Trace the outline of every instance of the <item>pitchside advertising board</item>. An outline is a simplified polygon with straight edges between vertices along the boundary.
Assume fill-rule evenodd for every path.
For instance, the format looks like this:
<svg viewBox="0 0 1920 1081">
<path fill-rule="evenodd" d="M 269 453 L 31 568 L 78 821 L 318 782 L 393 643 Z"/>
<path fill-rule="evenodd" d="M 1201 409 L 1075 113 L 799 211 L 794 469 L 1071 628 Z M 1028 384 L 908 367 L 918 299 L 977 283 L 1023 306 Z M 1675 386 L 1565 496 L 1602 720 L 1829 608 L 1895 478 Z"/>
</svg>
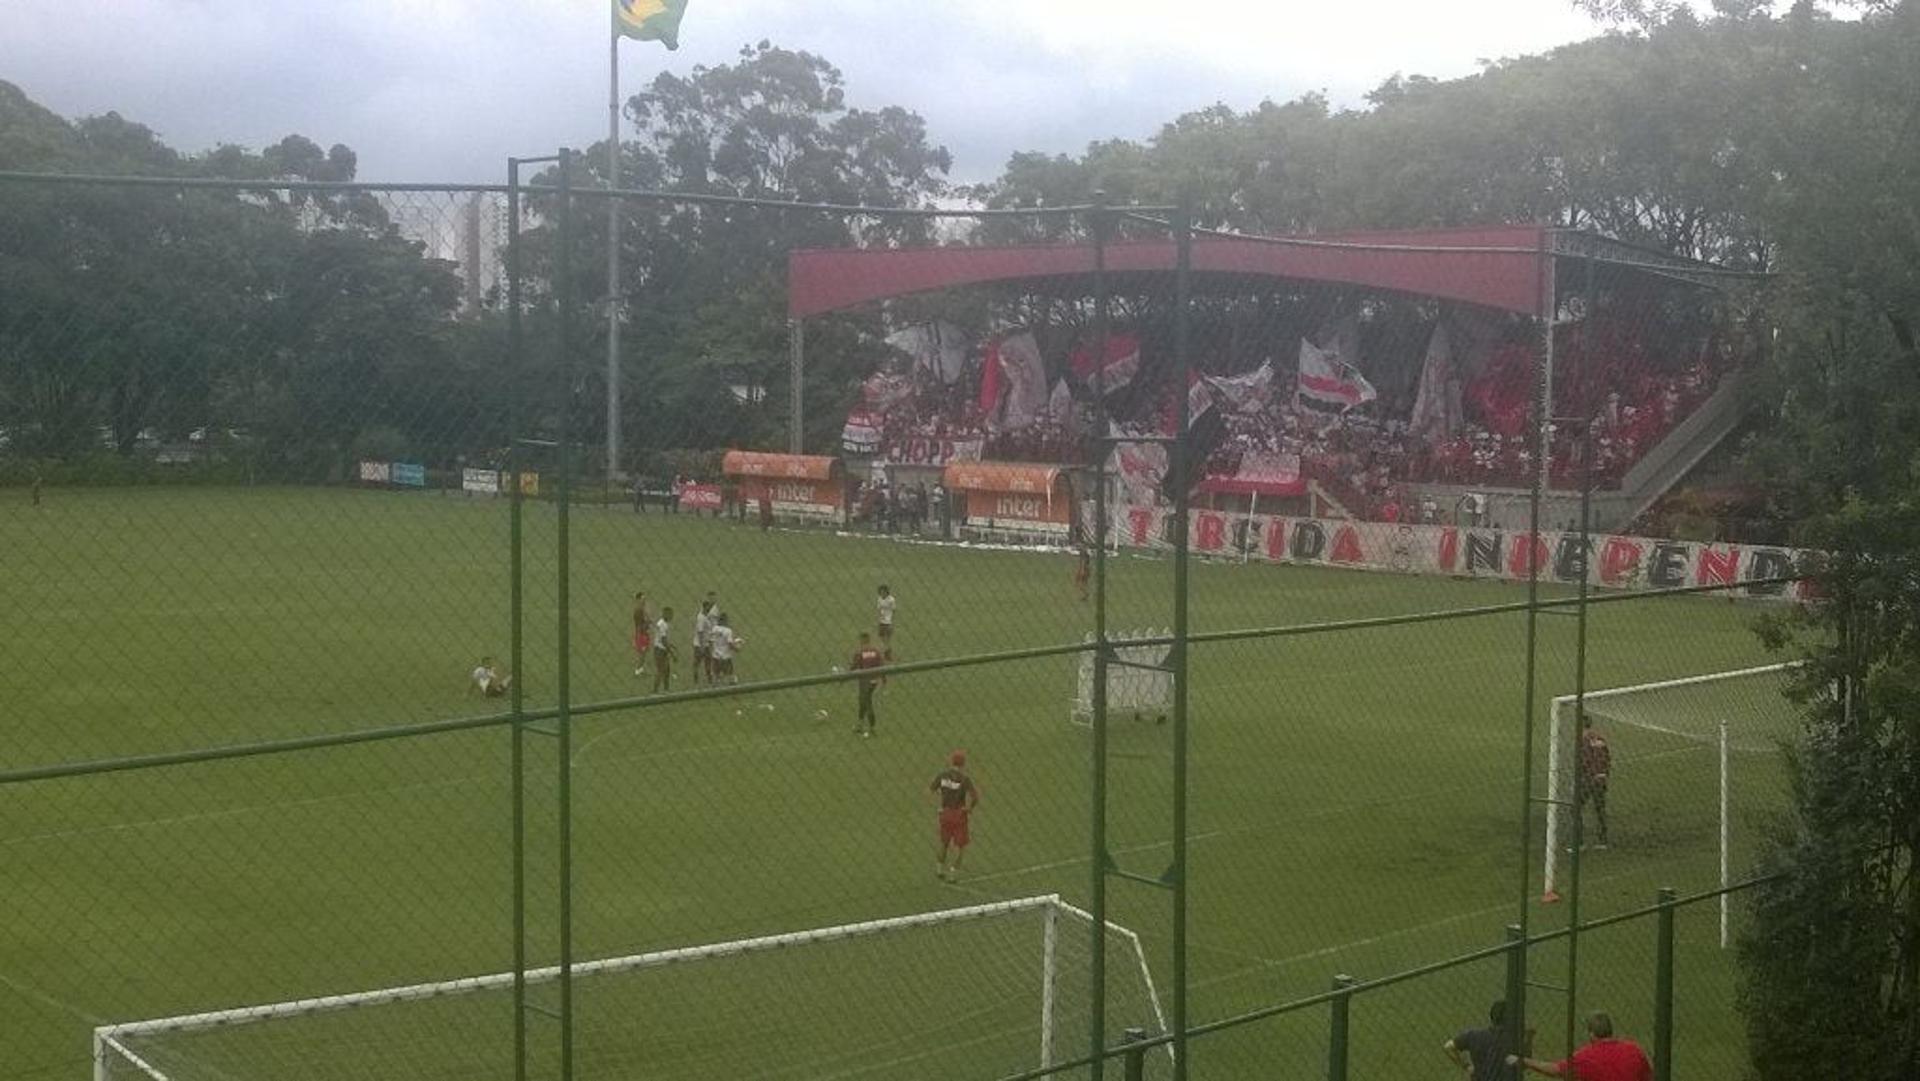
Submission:
<svg viewBox="0 0 1920 1081">
<path fill-rule="evenodd" d="M 1196 509 L 1190 512 L 1189 545 L 1194 554 L 1227 556 L 1253 561 L 1334 566 L 1405 573 L 1526 581 L 1537 564 L 1542 580 L 1572 584 L 1585 576 L 1592 585 L 1610 589 L 1641 590 L 1744 585 L 1741 595 L 1794 600 L 1813 599 L 1808 583 L 1769 583 L 1764 580 L 1791 576 L 1802 566 L 1806 552 L 1788 548 L 1594 534 L 1583 547 L 1578 533 L 1543 532 L 1534 536 L 1492 529 L 1230 514 Z M 1113 529 L 1122 546 L 1170 548 L 1172 513 L 1168 508 L 1124 506 L 1115 509 Z"/>
<path fill-rule="evenodd" d="M 682 510 L 695 512 L 702 511 L 719 511 L 723 505 L 722 489 L 718 484 L 686 484 L 681 487 L 679 495 L 679 504 Z"/>
</svg>

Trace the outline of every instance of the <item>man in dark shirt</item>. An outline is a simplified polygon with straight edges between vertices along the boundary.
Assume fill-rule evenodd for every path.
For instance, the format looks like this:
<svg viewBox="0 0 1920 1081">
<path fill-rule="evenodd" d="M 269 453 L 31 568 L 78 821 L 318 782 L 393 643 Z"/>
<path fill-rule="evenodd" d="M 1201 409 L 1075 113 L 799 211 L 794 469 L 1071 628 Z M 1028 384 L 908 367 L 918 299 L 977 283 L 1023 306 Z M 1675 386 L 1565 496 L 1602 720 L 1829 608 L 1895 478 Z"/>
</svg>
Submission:
<svg viewBox="0 0 1920 1081">
<path fill-rule="evenodd" d="M 1506 1003 L 1497 999 L 1488 1008 L 1488 1027 L 1463 1031 L 1443 1044 L 1443 1053 L 1473 1081 L 1514 1081 L 1519 1075 L 1518 1065 L 1508 1065 L 1506 1060 L 1511 1050 L 1509 1033 L 1505 1021 Z"/>
<path fill-rule="evenodd" d="M 884 682 L 884 677 L 866 677 L 858 680 L 858 712 L 854 731 L 864 738 L 871 738 L 877 720 L 874 707 L 874 695 L 879 685 Z M 859 646 L 849 664 L 851 670 L 869 669 L 882 667 L 886 662 L 885 655 L 873 646 L 870 633 L 862 632 L 859 636 Z"/>
<path fill-rule="evenodd" d="M 1611 752 L 1607 740 L 1593 726 L 1592 717 L 1583 715 L 1578 764 L 1580 770 L 1582 815 L 1586 804 L 1592 803 L 1597 825 L 1595 848 L 1606 849 L 1609 842 L 1607 798 L 1611 764 Z"/>
<path fill-rule="evenodd" d="M 929 788 L 938 808 L 938 837 L 939 847 L 936 865 L 936 876 L 947 881 L 957 881 L 965 850 L 970 842 L 969 817 L 979 799 L 978 788 L 965 770 L 966 754 L 961 749 L 951 753 L 949 766 L 934 776 Z M 948 864 L 949 850 L 954 856 Z"/>
</svg>

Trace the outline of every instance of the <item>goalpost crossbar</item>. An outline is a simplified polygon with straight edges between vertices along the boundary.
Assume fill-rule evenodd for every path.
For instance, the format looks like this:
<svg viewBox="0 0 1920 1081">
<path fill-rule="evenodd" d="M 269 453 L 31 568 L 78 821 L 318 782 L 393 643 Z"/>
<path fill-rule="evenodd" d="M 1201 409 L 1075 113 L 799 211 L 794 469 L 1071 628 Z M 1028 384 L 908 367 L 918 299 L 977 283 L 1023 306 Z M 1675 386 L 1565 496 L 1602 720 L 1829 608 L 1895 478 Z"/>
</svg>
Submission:
<svg viewBox="0 0 1920 1081">
<path fill-rule="evenodd" d="M 1562 820 L 1582 812 L 1571 804 L 1571 790 L 1562 758 L 1572 748 L 1565 746 L 1578 738 L 1578 726 L 1568 735 L 1563 718 L 1609 700 L 1783 673 L 1801 667 L 1804 662 L 1791 661 L 1556 696 L 1550 699 L 1547 777 L 1550 800 L 1546 824 L 1543 864 L 1543 893 L 1549 901 L 1557 896 Z M 1719 858 L 1723 883 L 1728 871 L 1730 742 L 1728 717 L 1716 717 L 1713 733 L 1692 732 L 1676 726 L 1663 726 L 1639 718 L 1625 722 L 1633 726 L 1717 747 L 1719 782 Z M 1723 896 L 1722 935 L 1724 945 L 1726 921 Z"/>
<path fill-rule="evenodd" d="M 1043 947 L 1046 989 L 1042 1020 L 1043 1030 L 1050 1029 L 1055 938 L 1054 917 L 1067 914 L 1093 926 L 1092 914 L 1065 902 L 1055 893 L 804 930 L 578 962 L 570 966 L 548 965 L 518 973 L 503 972 L 104 1025 L 92 1031 L 95 1081 L 108 1081 L 114 1060 L 132 1067 L 153 1081 L 175 1080 L 127 1045 L 130 1039 L 172 1033 L 184 1033 L 379 1006 L 511 989 L 519 977 L 527 987 L 558 981 L 564 971 L 575 977 L 638 971 L 691 962 L 734 957 L 804 945 L 862 938 L 894 932 L 1035 912 L 1048 916 Z M 1104 927 L 1137 961 L 1154 1022 L 1164 1031 L 1165 1019 L 1138 934 L 1107 920 Z M 1050 1052 L 1050 1031 L 1043 1031 L 1042 1057 Z"/>
</svg>

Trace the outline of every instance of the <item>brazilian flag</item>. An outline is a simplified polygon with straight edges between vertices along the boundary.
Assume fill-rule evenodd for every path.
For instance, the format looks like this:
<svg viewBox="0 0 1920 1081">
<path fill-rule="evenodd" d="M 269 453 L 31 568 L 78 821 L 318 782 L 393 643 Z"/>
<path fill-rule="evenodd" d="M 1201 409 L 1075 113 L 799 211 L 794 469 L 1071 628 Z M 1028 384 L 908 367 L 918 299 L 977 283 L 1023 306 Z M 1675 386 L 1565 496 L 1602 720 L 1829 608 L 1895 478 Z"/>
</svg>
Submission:
<svg viewBox="0 0 1920 1081">
<path fill-rule="evenodd" d="M 612 0 L 613 29 L 615 34 L 639 40 L 659 40 L 669 49 L 677 49 L 679 26 L 688 0 Z"/>
</svg>

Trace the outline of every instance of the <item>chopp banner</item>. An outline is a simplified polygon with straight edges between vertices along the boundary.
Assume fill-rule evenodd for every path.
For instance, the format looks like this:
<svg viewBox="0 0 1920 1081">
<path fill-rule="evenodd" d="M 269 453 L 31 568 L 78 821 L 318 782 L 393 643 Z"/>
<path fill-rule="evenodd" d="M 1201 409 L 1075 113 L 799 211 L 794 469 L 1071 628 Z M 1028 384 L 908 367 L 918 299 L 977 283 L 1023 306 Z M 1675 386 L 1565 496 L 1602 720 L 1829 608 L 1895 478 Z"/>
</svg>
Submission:
<svg viewBox="0 0 1920 1081">
<path fill-rule="evenodd" d="M 1629 590 L 1743 585 L 1743 595 L 1798 600 L 1812 599 L 1810 582 L 1765 583 L 1800 572 L 1808 553 L 1790 548 L 1593 534 L 1584 546 L 1578 533 L 1543 532 L 1536 535 L 1492 529 L 1250 515 L 1193 509 L 1189 521 L 1189 546 L 1193 553 L 1275 563 L 1314 564 L 1406 573 L 1526 581 L 1536 565 L 1543 581 L 1577 584 L 1584 575 L 1594 587 Z M 1133 547 L 1170 548 L 1171 509 L 1162 507 L 1122 506 L 1115 509 L 1112 528 L 1120 544 Z"/>
</svg>

